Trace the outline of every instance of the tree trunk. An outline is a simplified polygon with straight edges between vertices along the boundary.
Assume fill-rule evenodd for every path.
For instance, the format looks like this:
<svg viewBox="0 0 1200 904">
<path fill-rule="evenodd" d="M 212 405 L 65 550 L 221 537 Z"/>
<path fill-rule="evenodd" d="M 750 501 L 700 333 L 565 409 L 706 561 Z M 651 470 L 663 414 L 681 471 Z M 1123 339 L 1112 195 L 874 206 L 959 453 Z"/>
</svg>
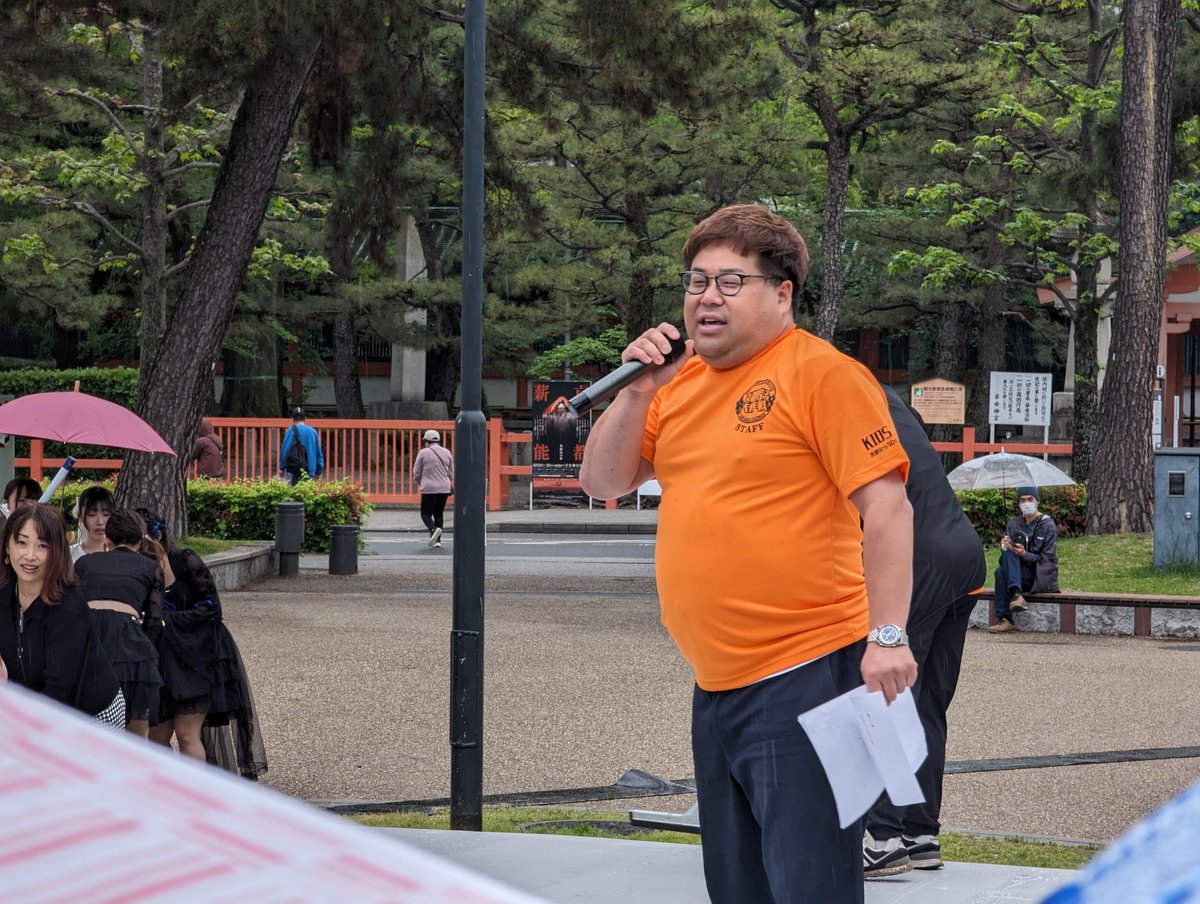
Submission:
<svg viewBox="0 0 1200 904">
<path fill-rule="evenodd" d="M 351 299 L 343 296 L 340 309 L 334 314 L 333 351 L 335 400 L 338 416 L 342 418 L 361 419 L 365 416 L 358 369 L 356 320 Z M 331 266 L 340 281 L 345 285 L 352 284 L 355 277 L 352 249 L 354 231 L 346 201 L 337 205 L 332 220 L 331 251 Z"/>
<path fill-rule="evenodd" d="M 1075 335 L 1075 373 L 1072 445 L 1072 476 L 1078 483 L 1087 483 L 1090 476 L 1098 404 L 1097 393 L 1098 366 L 1097 349 L 1098 305 L 1096 299 L 1096 267 L 1080 267 L 1077 271 L 1077 311 L 1074 319 Z"/>
<path fill-rule="evenodd" d="M 246 269 L 272 191 L 279 162 L 291 133 L 320 42 L 316 40 L 306 53 L 275 52 L 250 84 L 231 131 L 228 150 L 218 175 L 214 193 L 169 326 L 154 358 L 142 364 L 137 411 L 179 453 L 174 457 L 132 452 L 127 456 L 116 488 L 118 505 L 135 506 L 153 500 L 177 537 L 186 534 L 185 474 L 188 456 L 209 391 L 213 368 L 237 301 Z"/>
<path fill-rule="evenodd" d="M 1099 320 L 1099 300 L 1097 293 L 1098 265 L 1090 264 L 1076 268 L 1076 284 L 1077 304 L 1074 320 L 1075 336 L 1075 373 L 1072 445 L 1072 475 L 1077 482 L 1086 483 L 1090 477 L 1098 403 L 1097 327 Z M 1098 125 L 1096 110 L 1085 109 L 1080 120 L 1079 154 L 1084 177 L 1080 207 L 1087 215 L 1087 225 L 1081 229 L 1080 243 L 1087 243 L 1088 232 L 1097 233 L 1100 221 L 1099 188 L 1096 183 L 1096 145 Z M 1089 42 L 1086 84 L 1094 89 L 1103 83 L 1107 52 L 1101 41 Z M 1102 8 L 1099 0 L 1088 0 L 1089 27 L 1093 33 L 1100 33 Z"/>
<path fill-rule="evenodd" d="M 1150 440 L 1153 382 L 1162 313 L 1167 232 L 1170 150 L 1170 116 L 1174 61 L 1180 15 L 1180 0 L 1131 0 L 1124 6 L 1125 36 L 1120 117 L 1120 210 L 1119 285 L 1114 317 L 1112 346 L 1096 432 L 1106 440 L 1097 445 L 1088 503 L 1087 530 L 1089 534 L 1147 532 L 1153 530 L 1154 455 Z"/>
<path fill-rule="evenodd" d="M 961 383 L 965 370 L 965 353 L 967 346 L 968 315 L 969 309 L 965 302 L 955 301 L 942 306 L 936 345 L 935 366 L 935 376 Z M 960 438 L 961 430 L 957 425 L 937 424 L 932 426 L 933 439 L 937 441 L 956 441 Z"/>
<path fill-rule="evenodd" d="M 244 355 L 227 348 L 224 354 L 222 394 L 219 409 L 223 417 L 279 417 L 283 409 L 283 399 L 278 378 L 279 364 L 279 342 L 276 333 L 260 324 L 250 323 L 243 328 L 241 324 L 234 324 L 231 333 L 236 330 L 242 339 L 253 344 L 253 354 Z"/>
<path fill-rule="evenodd" d="M 1006 288 L 1004 282 L 996 281 L 985 286 L 978 316 L 978 369 L 970 407 L 970 421 L 975 425 L 976 441 L 985 443 L 990 435 L 990 373 L 1005 370 L 1007 325 L 1003 316 Z M 995 230 L 989 230 L 985 244 L 985 265 L 990 270 L 999 270 L 1007 256 L 1007 249 Z"/>
<path fill-rule="evenodd" d="M 357 342 L 357 332 L 354 314 L 350 309 L 338 311 L 334 316 L 334 342 L 333 355 L 335 400 L 339 418 L 361 419 L 366 415 L 362 401 L 361 384 L 358 371 Z"/>
<path fill-rule="evenodd" d="M 425 384 L 425 399 L 431 401 L 444 400 L 449 410 L 454 411 L 460 372 L 461 344 L 458 339 L 461 335 L 460 307 L 439 303 L 428 308 L 426 324 L 427 346 Z M 414 218 L 427 268 L 428 281 L 439 282 L 445 279 L 445 268 L 437 247 L 436 237 L 426 211 Z"/>
<path fill-rule="evenodd" d="M 829 137 L 826 155 L 827 163 L 827 182 L 821 239 L 822 289 L 815 326 L 816 335 L 828 341 L 832 341 L 838 324 L 844 300 L 844 223 L 850 164 L 849 138 L 837 130 L 835 114 L 831 114 L 834 119 L 826 124 Z"/>
<path fill-rule="evenodd" d="M 644 194 L 630 191 L 627 196 L 625 207 L 626 213 L 626 227 L 633 240 L 633 250 L 631 264 L 631 272 L 625 319 L 628 337 L 636 337 L 657 324 L 653 322 L 653 309 L 654 291 L 653 284 L 654 270 L 652 266 L 647 266 L 647 261 L 652 261 L 654 256 L 653 242 L 648 238 L 648 223 L 647 200 Z"/>
<path fill-rule="evenodd" d="M 153 359 L 166 329 L 166 295 L 165 276 L 168 233 L 166 188 L 164 175 L 165 137 L 163 126 L 163 69 L 157 27 L 149 26 L 144 33 L 143 84 L 143 103 L 147 108 L 144 114 L 144 158 L 142 172 L 148 182 L 142 194 L 141 316 L 139 326 L 139 359 L 143 364 Z"/>
</svg>

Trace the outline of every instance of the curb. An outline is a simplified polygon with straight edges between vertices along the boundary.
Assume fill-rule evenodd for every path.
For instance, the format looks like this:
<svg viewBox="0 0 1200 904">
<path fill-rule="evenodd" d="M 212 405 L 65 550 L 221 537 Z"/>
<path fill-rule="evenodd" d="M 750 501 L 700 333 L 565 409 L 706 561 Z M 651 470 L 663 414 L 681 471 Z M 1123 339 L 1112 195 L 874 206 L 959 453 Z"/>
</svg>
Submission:
<svg viewBox="0 0 1200 904">
<path fill-rule="evenodd" d="M 563 534 L 656 535 L 658 525 L 637 523 L 627 524 L 601 524 L 562 522 L 549 523 L 544 522 L 517 523 L 513 522 L 490 523 L 485 526 L 486 533 L 530 533 Z M 363 527 L 363 533 L 382 534 L 408 534 L 427 535 L 427 531 L 422 527 L 368 527 Z M 444 535 L 453 537 L 454 531 L 452 526 L 445 526 Z"/>
</svg>

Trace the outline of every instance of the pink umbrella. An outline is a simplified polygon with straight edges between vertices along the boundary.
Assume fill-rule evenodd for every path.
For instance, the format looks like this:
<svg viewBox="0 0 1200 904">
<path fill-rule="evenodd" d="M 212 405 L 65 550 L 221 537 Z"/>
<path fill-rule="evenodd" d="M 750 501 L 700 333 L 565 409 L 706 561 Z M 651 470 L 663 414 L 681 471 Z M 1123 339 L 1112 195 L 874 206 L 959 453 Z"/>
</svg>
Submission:
<svg viewBox="0 0 1200 904">
<path fill-rule="evenodd" d="M 174 455 L 174 450 L 142 419 L 126 408 L 101 398 L 75 391 L 38 393 L 15 399 L 0 406 L 0 434 L 59 441 L 70 444 L 96 445 L 148 452 L 158 452 Z"/>
</svg>

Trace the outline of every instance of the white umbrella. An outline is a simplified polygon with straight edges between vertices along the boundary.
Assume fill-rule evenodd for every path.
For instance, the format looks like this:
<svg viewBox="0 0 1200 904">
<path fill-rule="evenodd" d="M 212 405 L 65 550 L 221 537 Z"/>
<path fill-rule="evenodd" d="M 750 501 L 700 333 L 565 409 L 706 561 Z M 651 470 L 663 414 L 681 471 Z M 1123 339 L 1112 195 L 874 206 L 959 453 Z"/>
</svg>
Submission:
<svg viewBox="0 0 1200 904">
<path fill-rule="evenodd" d="M 1049 486 L 1070 485 L 1075 483 L 1071 477 L 1058 468 L 1037 457 L 1010 453 L 1001 451 L 964 462 L 947 475 L 951 487 L 956 490 L 993 489 L 1005 489 L 1021 486 Z"/>
</svg>

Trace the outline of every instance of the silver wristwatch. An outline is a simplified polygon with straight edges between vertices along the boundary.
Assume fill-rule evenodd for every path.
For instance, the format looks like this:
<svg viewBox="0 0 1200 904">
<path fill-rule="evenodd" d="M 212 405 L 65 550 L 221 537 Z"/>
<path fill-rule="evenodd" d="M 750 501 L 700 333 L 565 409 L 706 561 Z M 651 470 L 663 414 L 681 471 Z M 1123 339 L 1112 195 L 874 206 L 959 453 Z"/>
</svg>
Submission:
<svg viewBox="0 0 1200 904">
<path fill-rule="evenodd" d="M 883 647 L 891 647 L 906 646 L 910 643 L 908 636 L 902 628 L 893 624 L 886 624 L 870 630 L 866 641 L 876 643 Z"/>
</svg>

